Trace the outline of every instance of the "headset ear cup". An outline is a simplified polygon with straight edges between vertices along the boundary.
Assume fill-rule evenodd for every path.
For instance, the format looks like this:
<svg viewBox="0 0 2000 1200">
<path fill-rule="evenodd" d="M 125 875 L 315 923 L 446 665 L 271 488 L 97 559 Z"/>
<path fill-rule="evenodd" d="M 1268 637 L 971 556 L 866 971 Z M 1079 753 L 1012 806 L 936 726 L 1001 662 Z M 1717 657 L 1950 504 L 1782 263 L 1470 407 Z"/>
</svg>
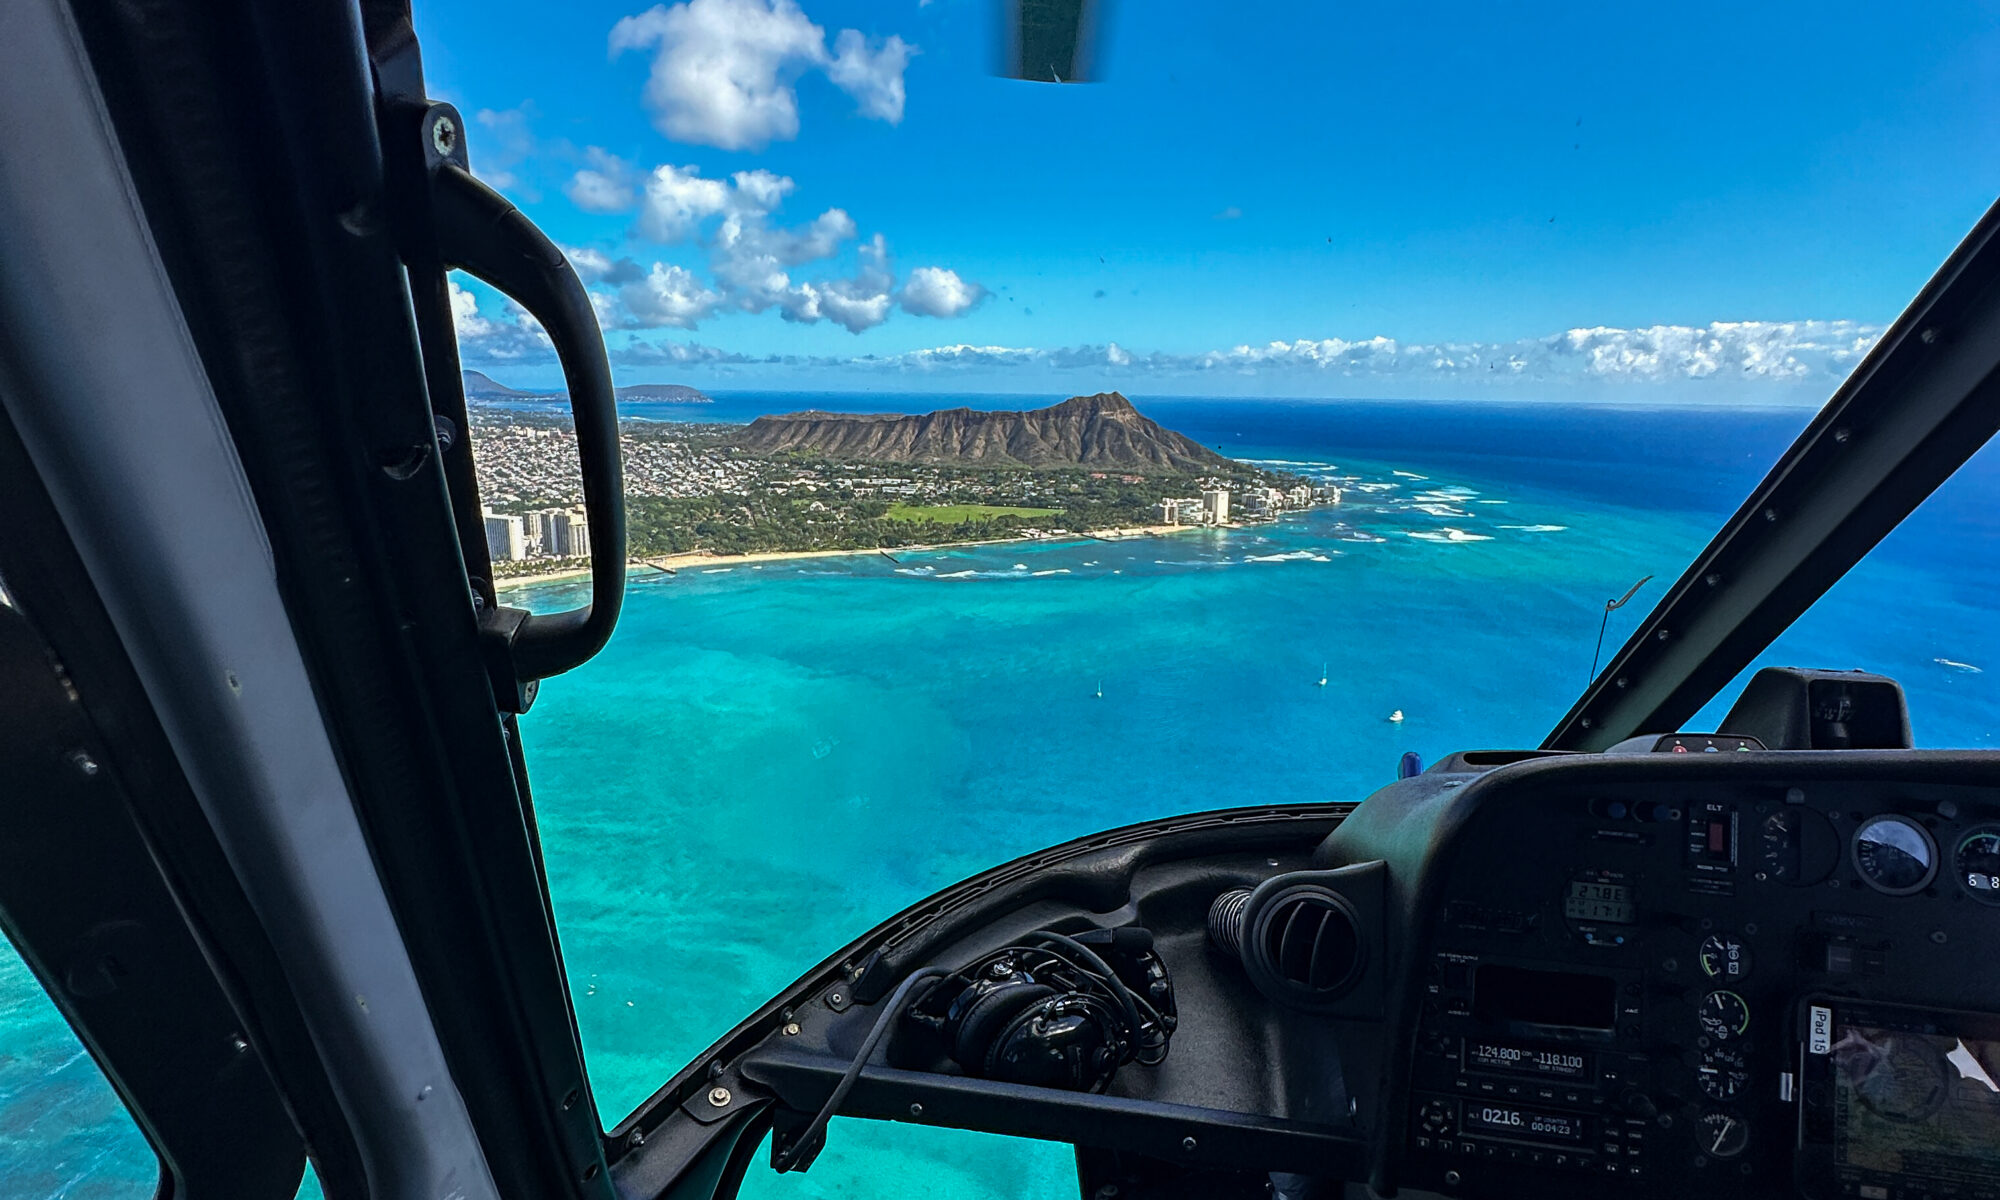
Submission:
<svg viewBox="0 0 2000 1200">
<path fill-rule="evenodd" d="M 1120 1061 L 1117 1046 L 1119 1019 L 1099 998 L 1078 991 L 1050 996 L 1018 1010 L 989 1043 L 984 1073 L 989 1078 L 1036 1086 L 1098 1091 L 1109 1079 Z"/>
<path fill-rule="evenodd" d="M 1055 989 L 1042 984 L 1025 983 L 996 989 L 976 999 L 961 1019 L 951 1056 L 967 1070 L 984 1077 L 990 1068 L 990 1055 L 1001 1036 L 1024 1011 L 1046 999 L 1058 995 Z"/>
</svg>

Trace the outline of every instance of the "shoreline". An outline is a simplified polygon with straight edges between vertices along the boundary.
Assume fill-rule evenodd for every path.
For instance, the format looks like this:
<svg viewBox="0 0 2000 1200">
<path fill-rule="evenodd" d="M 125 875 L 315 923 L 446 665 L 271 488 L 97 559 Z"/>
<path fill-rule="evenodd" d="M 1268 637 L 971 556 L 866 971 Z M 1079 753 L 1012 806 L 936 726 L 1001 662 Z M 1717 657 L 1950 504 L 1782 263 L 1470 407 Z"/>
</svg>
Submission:
<svg viewBox="0 0 2000 1200">
<path fill-rule="evenodd" d="M 660 556 L 627 558 L 626 578 L 642 572 L 677 572 L 685 569 L 835 557 L 913 554 L 970 547 L 1028 543 L 1060 543 L 1137 540 L 1211 529 L 1240 529 L 1234 524 L 1226 526 L 1178 525 L 1131 526 L 1056 536 L 1022 537 L 879 548 L 764 551 L 733 555 L 699 551 Z M 586 566 L 497 578 L 493 582 L 497 591 L 589 578 L 591 570 Z"/>
</svg>

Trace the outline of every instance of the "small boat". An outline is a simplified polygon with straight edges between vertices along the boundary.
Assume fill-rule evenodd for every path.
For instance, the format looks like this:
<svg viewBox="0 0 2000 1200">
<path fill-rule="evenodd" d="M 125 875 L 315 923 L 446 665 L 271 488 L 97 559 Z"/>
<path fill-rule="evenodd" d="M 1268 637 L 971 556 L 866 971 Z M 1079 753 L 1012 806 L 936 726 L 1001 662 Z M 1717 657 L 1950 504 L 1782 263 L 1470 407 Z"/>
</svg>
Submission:
<svg viewBox="0 0 2000 1200">
<path fill-rule="evenodd" d="M 1323 687 L 1327 686 L 1328 680 L 1327 665 L 1323 663 L 1322 674 L 1317 682 L 1317 686 Z"/>
<path fill-rule="evenodd" d="M 1095 693 L 1095 698 L 1102 699 L 1103 695 L 1102 685 L 1100 680 L 1097 685 Z"/>
<path fill-rule="evenodd" d="M 1399 709 L 1393 711 L 1387 719 L 1391 723 L 1401 724 L 1405 718 L 1403 711 Z"/>
</svg>

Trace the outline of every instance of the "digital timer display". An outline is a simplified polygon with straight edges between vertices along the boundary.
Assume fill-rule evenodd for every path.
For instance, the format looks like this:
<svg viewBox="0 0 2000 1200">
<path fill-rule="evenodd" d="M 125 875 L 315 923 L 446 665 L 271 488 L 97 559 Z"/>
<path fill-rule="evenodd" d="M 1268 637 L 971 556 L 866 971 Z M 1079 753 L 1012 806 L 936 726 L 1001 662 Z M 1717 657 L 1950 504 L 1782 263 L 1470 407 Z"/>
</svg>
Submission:
<svg viewBox="0 0 2000 1200">
<path fill-rule="evenodd" d="M 1635 908 L 1631 900 L 1631 889 L 1624 885 L 1579 879 L 1570 882 L 1564 908 L 1566 918 L 1575 921 L 1614 924 L 1632 924 L 1635 920 Z"/>
<path fill-rule="evenodd" d="M 1540 1112 L 1502 1104 L 1489 1104 L 1467 1101 L 1463 1107 L 1461 1129 L 1468 1134 L 1483 1134 L 1523 1140 L 1579 1145 L 1585 1141 L 1585 1118 L 1579 1116 Z"/>
<path fill-rule="evenodd" d="M 1592 1077 L 1592 1063 L 1589 1053 L 1556 1051 L 1515 1046 L 1497 1042 L 1467 1040 L 1464 1044 L 1463 1064 L 1465 1069 L 1530 1075 L 1568 1080 L 1586 1080 Z"/>
</svg>

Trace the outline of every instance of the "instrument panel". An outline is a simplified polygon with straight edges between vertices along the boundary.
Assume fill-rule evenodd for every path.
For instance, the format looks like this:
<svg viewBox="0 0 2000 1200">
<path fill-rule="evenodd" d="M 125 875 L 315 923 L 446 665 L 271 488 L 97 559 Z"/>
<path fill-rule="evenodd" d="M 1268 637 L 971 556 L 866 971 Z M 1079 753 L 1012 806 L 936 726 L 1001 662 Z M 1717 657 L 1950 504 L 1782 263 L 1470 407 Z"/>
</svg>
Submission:
<svg viewBox="0 0 2000 1200">
<path fill-rule="evenodd" d="M 1370 814 L 1377 795 L 1328 840 L 1347 858 L 1381 853 L 1410 890 L 1409 1057 L 1384 1095 L 1385 1182 L 1455 1195 L 1789 1195 L 1889 1200 L 2000 1196 L 2000 847 L 2000 789 L 1884 771 L 1894 755 L 1868 754 L 1865 771 L 1785 771 L 1778 761 L 1808 756 L 1744 753 L 1724 763 L 1596 760 L 1579 771 L 1551 761 L 1434 783 Z"/>
</svg>

